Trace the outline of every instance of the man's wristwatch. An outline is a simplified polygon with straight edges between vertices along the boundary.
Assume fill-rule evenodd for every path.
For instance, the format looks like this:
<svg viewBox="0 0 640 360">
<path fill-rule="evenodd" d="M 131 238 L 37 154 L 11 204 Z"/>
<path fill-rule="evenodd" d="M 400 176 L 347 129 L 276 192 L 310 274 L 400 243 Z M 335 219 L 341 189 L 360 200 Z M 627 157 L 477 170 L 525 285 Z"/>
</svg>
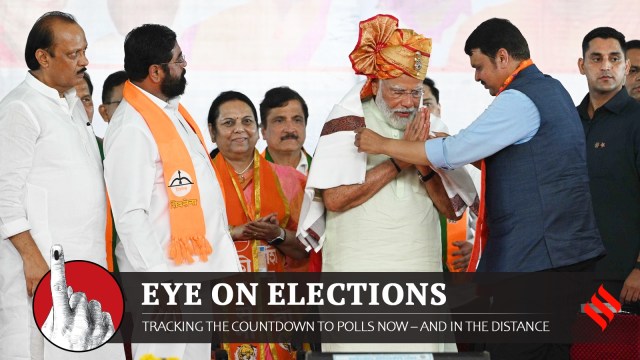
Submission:
<svg viewBox="0 0 640 360">
<path fill-rule="evenodd" d="M 286 235 L 286 231 L 283 229 L 285 228 L 280 228 L 280 235 L 271 240 L 270 240 L 266 242 L 270 245 L 276 246 L 281 244 L 285 241 Z"/>
<path fill-rule="evenodd" d="M 436 172 L 437 171 L 432 170 L 429 174 L 425 175 L 423 175 L 418 169 L 417 174 L 420 181 L 420 182 L 425 183 L 432 179 L 435 176 Z"/>
</svg>

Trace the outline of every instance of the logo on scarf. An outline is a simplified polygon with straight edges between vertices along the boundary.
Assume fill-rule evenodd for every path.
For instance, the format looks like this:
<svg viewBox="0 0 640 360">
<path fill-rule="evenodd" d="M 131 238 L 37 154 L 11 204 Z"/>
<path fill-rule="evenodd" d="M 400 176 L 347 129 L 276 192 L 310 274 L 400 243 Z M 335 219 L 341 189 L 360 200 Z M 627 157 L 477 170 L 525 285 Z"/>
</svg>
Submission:
<svg viewBox="0 0 640 360">
<path fill-rule="evenodd" d="M 171 180 L 168 186 L 171 190 L 175 196 L 182 197 L 187 195 L 191 190 L 193 184 L 191 175 L 184 171 L 178 170 L 171 176 Z"/>
<path fill-rule="evenodd" d="M 597 324 L 601 327 L 603 332 L 616 314 L 606 305 L 610 305 L 617 312 L 621 310 L 621 305 L 608 291 L 607 292 L 601 284 L 596 293 L 591 298 L 591 303 L 587 302 L 584 308 L 584 312 Z M 600 295 L 601 298 L 605 300 L 608 304 L 603 303 L 596 295 Z M 594 309 L 594 307 L 599 310 L 600 314 Z M 608 319 L 608 322 L 604 319 Z"/>
</svg>

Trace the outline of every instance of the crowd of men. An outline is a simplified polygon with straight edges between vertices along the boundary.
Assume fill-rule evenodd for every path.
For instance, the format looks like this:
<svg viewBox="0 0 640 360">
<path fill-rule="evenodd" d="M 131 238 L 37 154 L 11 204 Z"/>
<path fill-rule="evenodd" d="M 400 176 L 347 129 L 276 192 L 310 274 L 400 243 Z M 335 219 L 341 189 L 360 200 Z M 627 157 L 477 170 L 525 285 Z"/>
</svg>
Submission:
<svg viewBox="0 0 640 360">
<path fill-rule="evenodd" d="M 258 110 L 242 92 L 222 92 L 211 104 L 208 133 L 219 148 L 209 154 L 199 127 L 180 101 L 185 91 L 187 61 L 174 32 L 166 26 L 145 23 L 126 35 L 124 69 L 106 77 L 98 112 L 109 124 L 104 139 L 96 138 L 90 123 L 94 113 L 93 85 L 87 71 L 87 42 L 82 28 L 70 14 L 51 11 L 37 20 L 28 36 L 24 57 L 29 69 L 24 81 L 0 102 L 0 342 L 0 354 L 11 359 L 65 359 L 83 355 L 66 352 L 46 342 L 31 319 L 31 301 L 36 285 L 49 269 L 49 252 L 54 243 L 64 246 L 66 260 L 89 260 L 113 271 L 150 272 L 325 271 L 332 272 L 443 271 L 440 216 L 457 221 L 467 207 L 478 214 L 475 241 L 456 242 L 459 270 L 495 272 L 595 271 L 628 309 L 637 311 L 640 298 L 640 43 L 609 27 L 596 28 L 584 37 L 577 70 L 587 78 L 588 92 L 577 108 L 560 82 L 544 74 L 533 64 L 524 35 L 506 19 L 488 19 L 472 32 L 464 45 L 476 78 L 496 99 L 469 127 L 454 135 L 435 129 L 440 114 L 439 93 L 433 82 L 426 79 L 432 40 L 412 30 L 399 28 L 395 17 L 381 14 L 361 22 L 358 43 L 349 57 L 356 73 L 366 76 L 366 82 L 358 84 L 331 110 L 314 153 L 303 148 L 309 111 L 301 95 L 285 86 L 267 90 Z M 564 344 L 522 344 L 507 346 L 486 345 L 492 359 L 569 358 L 569 346 Z M 323 344 L 323 352 L 456 352 L 455 344 Z M 133 344 L 133 359 L 148 354 L 185 359 L 210 359 L 212 344 Z M 296 344 L 220 344 L 234 358 L 294 357 Z M 461 186 L 452 192 L 455 170 L 469 163 L 481 168 L 483 180 L 478 204 L 475 190 Z M 117 359 L 126 357 L 120 344 L 108 344 L 91 353 L 92 358 Z M 254 148 L 260 132 L 268 145 L 262 154 Z"/>
</svg>

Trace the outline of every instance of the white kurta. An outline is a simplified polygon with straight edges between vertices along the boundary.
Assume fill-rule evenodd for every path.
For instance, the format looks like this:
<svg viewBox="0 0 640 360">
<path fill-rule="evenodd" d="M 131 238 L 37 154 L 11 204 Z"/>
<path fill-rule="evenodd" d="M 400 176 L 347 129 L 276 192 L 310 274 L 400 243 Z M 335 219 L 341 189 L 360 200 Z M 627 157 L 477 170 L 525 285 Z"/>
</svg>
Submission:
<svg viewBox="0 0 640 360">
<path fill-rule="evenodd" d="M 423 184 L 419 181 L 414 168 L 404 170 L 393 180 L 363 204 L 341 213 L 327 211 L 326 228 L 326 238 L 323 249 L 323 272 L 442 272 L 440 225 L 438 213 Z M 455 344 L 361 344 L 323 343 L 323 351 L 334 352 L 433 352 L 456 351 Z M 402 139 L 403 132 L 389 126 L 384 120 L 373 100 L 363 103 L 366 126 L 381 135 L 389 138 Z M 367 160 L 367 171 L 390 158 L 383 155 L 368 155 Z"/>
<path fill-rule="evenodd" d="M 105 233 L 106 221 L 106 200 L 101 160 L 94 133 L 88 122 L 87 115 L 74 90 L 69 90 L 62 99 L 56 90 L 45 85 L 28 73 L 26 79 L 0 102 L 0 356 L 4 359 L 70 359 L 80 355 L 60 350 L 46 342 L 35 326 L 30 299 L 27 295 L 21 256 L 8 238 L 28 230 L 48 263 L 52 244 L 62 244 L 66 261 L 81 259 L 91 261 L 106 267 Z M 103 347 L 91 353 L 93 358 L 100 358 L 100 352 L 108 359 L 124 358 L 122 345 Z"/>
<path fill-rule="evenodd" d="M 147 96 L 168 115 L 186 147 L 194 167 L 206 229 L 206 238 L 211 244 L 213 252 L 205 263 L 195 258 L 195 263 L 177 265 L 169 258 L 168 251 L 171 235 L 167 189 L 165 183 L 163 166 L 155 139 L 141 115 L 124 99 L 118 107 L 109 125 L 104 139 L 105 161 L 105 177 L 119 239 L 116 249 L 116 255 L 120 271 L 151 272 L 240 272 L 240 265 L 236 250 L 228 230 L 228 223 L 223 195 L 208 154 L 195 133 L 178 111 L 179 98 L 171 99 L 168 103 L 140 89 Z M 191 344 L 185 348 L 185 344 L 138 344 L 133 347 L 135 359 L 148 352 L 160 357 L 176 356 L 182 359 L 185 352 L 204 347 L 203 353 L 210 352 L 210 344 Z"/>
<path fill-rule="evenodd" d="M 323 249 L 323 271 L 332 272 L 410 272 L 414 271 L 433 272 L 442 272 L 440 227 L 438 213 L 427 193 L 424 185 L 420 183 L 414 168 L 404 170 L 393 180 L 363 204 L 341 213 L 327 211 L 327 223 L 326 238 Z M 403 132 L 389 126 L 383 119 L 374 102 L 370 101 L 363 104 L 366 126 L 382 136 L 399 139 L 403 137 Z M 386 155 L 368 155 L 367 160 L 367 171 L 388 159 Z"/>
</svg>

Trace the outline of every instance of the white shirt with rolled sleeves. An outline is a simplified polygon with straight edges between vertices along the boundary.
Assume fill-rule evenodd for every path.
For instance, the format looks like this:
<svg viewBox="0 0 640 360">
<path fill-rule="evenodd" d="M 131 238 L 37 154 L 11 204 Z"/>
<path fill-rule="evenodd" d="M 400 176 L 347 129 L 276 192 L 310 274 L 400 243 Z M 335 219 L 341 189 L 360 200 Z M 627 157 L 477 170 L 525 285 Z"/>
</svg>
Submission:
<svg viewBox="0 0 640 360">
<path fill-rule="evenodd" d="M 73 88 L 60 97 L 58 91 L 45 85 L 28 73 L 24 81 L 0 102 L 0 351 L 2 358 L 19 359 L 44 358 L 51 359 L 71 359 L 78 355 L 61 350 L 46 342 L 35 325 L 24 278 L 22 258 L 8 238 L 28 230 L 48 263 L 50 247 L 56 243 L 64 246 L 68 260 L 88 260 L 106 267 L 105 229 L 106 225 L 106 201 L 101 161 L 93 129 L 87 125 L 87 115 Z M 125 357 L 121 346 L 105 346 L 92 353 L 92 358 L 118 359 Z"/>
<path fill-rule="evenodd" d="M 240 268 L 237 253 L 229 232 L 224 199 L 208 154 L 195 133 L 178 112 L 179 97 L 165 102 L 141 89 L 139 89 L 168 115 L 188 150 L 195 169 L 206 228 L 206 237 L 214 250 L 205 263 L 195 258 L 195 263 L 177 265 L 169 258 L 168 251 L 171 234 L 167 190 L 164 178 L 164 171 L 157 145 L 149 128 L 140 114 L 124 99 L 115 112 L 105 135 L 104 145 L 105 155 L 105 176 L 119 240 L 115 250 L 120 271 L 155 272 L 239 272 Z"/>
</svg>

